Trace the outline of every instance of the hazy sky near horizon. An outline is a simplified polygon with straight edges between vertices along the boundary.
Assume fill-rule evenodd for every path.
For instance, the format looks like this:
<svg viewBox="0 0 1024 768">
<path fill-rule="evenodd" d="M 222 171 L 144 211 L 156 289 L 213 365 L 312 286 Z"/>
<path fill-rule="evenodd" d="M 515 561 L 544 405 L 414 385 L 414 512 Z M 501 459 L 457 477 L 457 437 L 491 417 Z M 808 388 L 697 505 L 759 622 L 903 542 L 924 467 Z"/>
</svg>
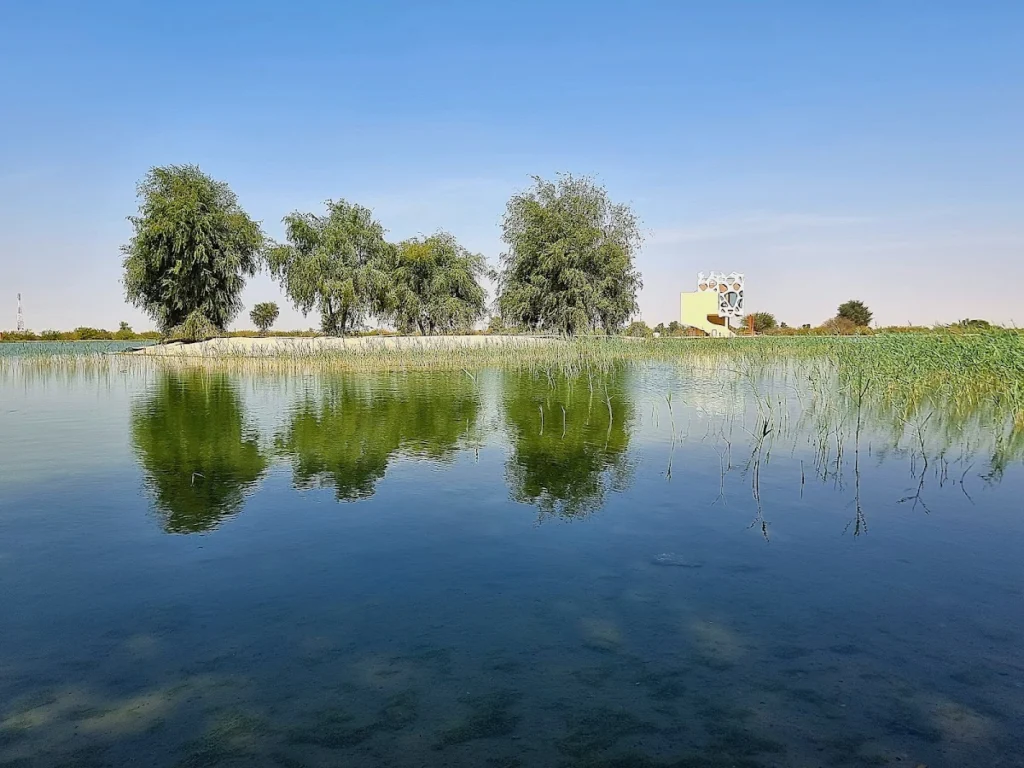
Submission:
<svg viewBox="0 0 1024 768">
<path fill-rule="evenodd" d="M 643 222 L 641 317 L 652 324 L 678 319 L 678 292 L 693 289 L 699 270 L 744 271 L 749 310 L 769 310 L 792 325 L 821 322 L 849 297 L 866 301 L 880 324 L 949 322 L 964 317 L 1024 323 L 1024 2 L 775 0 L 492 2 L 180 2 L 173 4 L 0 0 L 0 328 L 14 328 L 16 292 L 23 293 L 27 325 L 36 330 L 85 326 L 152 328 L 149 318 L 123 302 L 119 246 L 132 235 L 126 217 L 136 211 L 135 184 L 154 164 L 193 163 L 232 186 L 244 207 L 274 237 L 282 237 L 281 217 L 292 210 L 319 211 L 327 198 L 345 198 L 371 207 L 394 240 L 445 229 L 496 264 L 501 253 L 500 220 L 509 195 L 530 185 L 530 176 L 567 172 L 597 176 L 616 201 L 630 202 Z M 306 328 L 319 322 L 294 310 L 266 274 L 246 286 L 245 304 L 276 299 L 283 309 L 278 328 Z M 245 311 L 235 327 L 251 327 Z"/>
</svg>

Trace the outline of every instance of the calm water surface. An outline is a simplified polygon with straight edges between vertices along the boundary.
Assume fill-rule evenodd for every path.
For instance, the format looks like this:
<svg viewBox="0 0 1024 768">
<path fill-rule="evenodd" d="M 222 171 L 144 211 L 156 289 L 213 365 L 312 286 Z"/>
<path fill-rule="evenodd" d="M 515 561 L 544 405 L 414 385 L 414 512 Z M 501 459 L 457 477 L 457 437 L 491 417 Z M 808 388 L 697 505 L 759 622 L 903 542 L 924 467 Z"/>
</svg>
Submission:
<svg viewBox="0 0 1024 768">
<path fill-rule="evenodd" d="M 942 413 L 889 414 L 821 396 L 828 389 L 782 369 L 755 381 L 713 369 L 646 367 L 578 379 L 510 372 L 346 376 L 312 373 L 216 372 L 114 364 L 69 370 L 13 365 L 0 370 L 0 766 L 918 766 L 1024 766 L 1024 470 L 1005 433 Z"/>
<path fill-rule="evenodd" d="M 0 343 L 0 358 L 29 357 L 38 357 L 58 355 L 73 355 L 77 356 L 113 353 L 153 345 L 155 341 L 149 340 L 121 341 L 112 340 L 99 340 L 95 341 L 62 341 L 6 342 Z"/>
</svg>

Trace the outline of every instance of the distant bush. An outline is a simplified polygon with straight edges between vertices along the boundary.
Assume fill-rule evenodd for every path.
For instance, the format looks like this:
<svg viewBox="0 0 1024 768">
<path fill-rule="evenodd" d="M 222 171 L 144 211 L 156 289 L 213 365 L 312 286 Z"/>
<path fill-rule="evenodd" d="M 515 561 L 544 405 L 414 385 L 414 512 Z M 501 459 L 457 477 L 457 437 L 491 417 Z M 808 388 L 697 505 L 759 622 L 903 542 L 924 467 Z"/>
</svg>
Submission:
<svg viewBox="0 0 1024 768">
<path fill-rule="evenodd" d="M 112 340 L 114 337 L 112 333 L 106 330 L 88 327 L 78 327 L 72 333 L 74 340 Z"/>
<path fill-rule="evenodd" d="M 755 312 L 748 316 L 753 322 L 753 328 L 756 333 L 764 333 L 770 330 L 775 330 L 778 326 L 775 316 L 768 312 Z"/>
<path fill-rule="evenodd" d="M 627 336 L 634 337 L 647 338 L 652 336 L 653 332 L 649 326 L 643 321 L 632 321 L 626 329 L 625 333 Z"/>
<path fill-rule="evenodd" d="M 840 316 L 836 316 L 822 324 L 821 328 L 826 334 L 833 335 L 856 335 L 865 331 L 870 332 L 866 327 L 846 317 Z"/>
<path fill-rule="evenodd" d="M 181 324 L 175 326 L 168 331 L 167 340 L 172 341 L 194 342 L 207 340 L 221 335 L 218 329 L 201 311 L 197 310 L 190 313 Z"/>
<path fill-rule="evenodd" d="M 841 319 L 850 321 L 856 326 L 869 326 L 873 316 L 873 314 L 870 310 L 862 301 L 856 300 L 849 300 L 838 307 L 836 319 Z"/>
<path fill-rule="evenodd" d="M 278 305 L 274 302 L 262 302 L 256 304 L 250 313 L 250 319 L 257 327 L 264 336 L 277 319 L 279 315 L 279 310 Z"/>
<path fill-rule="evenodd" d="M 938 330 L 944 330 L 944 327 L 935 328 L 927 326 L 919 326 L 907 325 L 905 326 L 888 326 L 875 329 L 875 333 L 886 334 L 926 333 L 932 333 Z"/>
<path fill-rule="evenodd" d="M 948 327 L 952 330 L 965 330 L 969 331 L 986 330 L 991 329 L 992 325 L 987 321 L 979 319 L 973 319 L 965 318 Z"/>
<path fill-rule="evenodd" d="M 496 335 L 506 335 L 516 333 L 517 329 L 504 321 L 500 314 L 493 314 L 490 318 L 486 329 L 486 333 Z"/>
</svg>

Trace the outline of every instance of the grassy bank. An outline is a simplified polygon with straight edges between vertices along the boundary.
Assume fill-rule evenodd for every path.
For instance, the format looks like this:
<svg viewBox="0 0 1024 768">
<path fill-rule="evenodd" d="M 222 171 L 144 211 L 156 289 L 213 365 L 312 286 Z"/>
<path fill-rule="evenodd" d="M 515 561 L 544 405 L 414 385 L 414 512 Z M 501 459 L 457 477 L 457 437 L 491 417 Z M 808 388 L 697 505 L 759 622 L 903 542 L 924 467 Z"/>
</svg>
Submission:
<svg viewBox="0 0 1024 768">
<path fill-rule="evenodd" d="M 117 357 L 118 367 L 150 365 L 189 366 L 287 373 L 437 370 L 471 371 L 494 367 L 574 374 L 605 371 L 623 365 L 663 363 L 740 372 L 749 377 L 764 377 L 782 365 L 799 365 L 811 374 L 832 377 L 844 389 L 870 392 L 870 397 L 907 412 L 930 407 L 969 408 L 987 407 L 1010 413 L 1024 424 L 1024 335 L 1014 331 L 999 330 L 981 333 L 883 334 L 866 337 L 767 337 L 724 339 L 635 339 L 620 337 L 583 337 L 526 345 L 514 339 L 476 346 L 458 345 L 440 336 L 427 345 L 388 346 L 383 341 L 345 349 L 323 348 L 298 342 L 279 354 L 265 355 L 214 353 L 185 357 Z M 34 357 L 31 365 L 72 369 L 97 365 L 96 357 L 69 352 Z M 19 364 L 9 359 L 0 363 L 0 367 Z"/>
</svg>

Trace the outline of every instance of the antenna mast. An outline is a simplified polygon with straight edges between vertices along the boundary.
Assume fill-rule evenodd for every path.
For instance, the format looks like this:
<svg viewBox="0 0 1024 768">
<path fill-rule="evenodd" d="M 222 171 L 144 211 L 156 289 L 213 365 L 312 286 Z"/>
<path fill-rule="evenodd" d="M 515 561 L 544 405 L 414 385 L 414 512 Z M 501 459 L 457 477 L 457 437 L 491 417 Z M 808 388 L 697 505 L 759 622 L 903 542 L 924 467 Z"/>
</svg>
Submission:
<svg viewBox="0 0 1024 768">
<path fill-rule="evenodd" d="M 25 328 L 22 304 L 22 298 L 20 292 L 17 295 L 18 304 L 17 311 L 17 323 L 16 330 L 19 332 L 23 332 Z"/>
</svg>

